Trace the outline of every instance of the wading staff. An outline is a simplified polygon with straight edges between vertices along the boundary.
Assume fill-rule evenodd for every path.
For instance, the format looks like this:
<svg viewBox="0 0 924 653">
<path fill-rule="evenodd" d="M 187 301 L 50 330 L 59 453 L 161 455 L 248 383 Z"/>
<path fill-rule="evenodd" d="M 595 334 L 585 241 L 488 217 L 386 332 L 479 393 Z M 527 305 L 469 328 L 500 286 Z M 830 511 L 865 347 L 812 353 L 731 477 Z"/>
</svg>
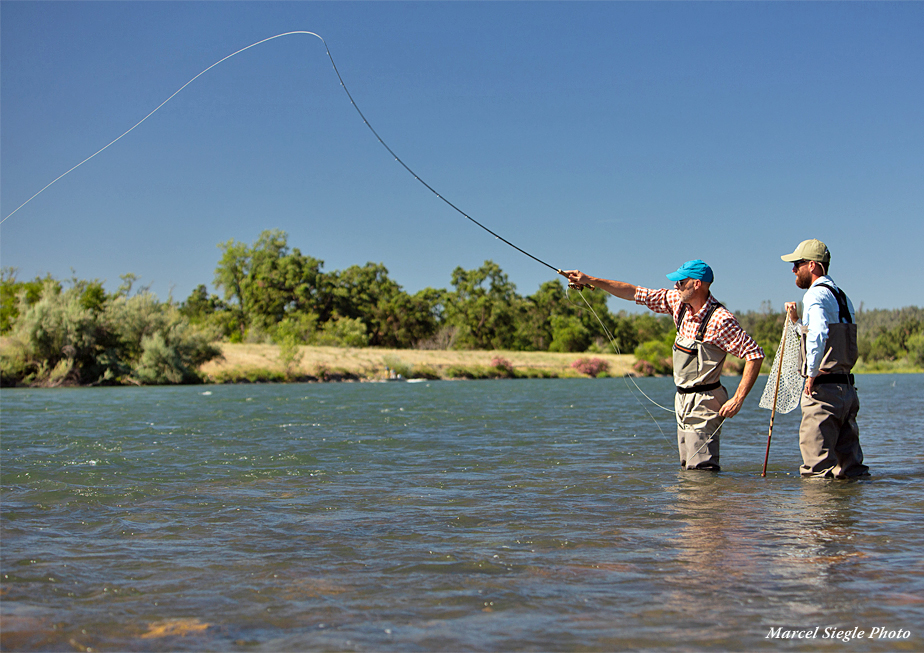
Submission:
<svg viewBox="0 0 924 653">
<path fill-rule="evenodd" d="M 783 362 L 782 358 L 785 351 L 785 346 L 788 329 L 788 323 L 789 317 L 784 314 L 784 322 L 782 339 L 779 351 L 779 360 L 777 361 L 777 368 L 776 383 L 771 414 L 767 444 L 763 468 L 761 476 L 765 478 L 767 468 L 770 446 L 779 391 Z"/>
</svg>

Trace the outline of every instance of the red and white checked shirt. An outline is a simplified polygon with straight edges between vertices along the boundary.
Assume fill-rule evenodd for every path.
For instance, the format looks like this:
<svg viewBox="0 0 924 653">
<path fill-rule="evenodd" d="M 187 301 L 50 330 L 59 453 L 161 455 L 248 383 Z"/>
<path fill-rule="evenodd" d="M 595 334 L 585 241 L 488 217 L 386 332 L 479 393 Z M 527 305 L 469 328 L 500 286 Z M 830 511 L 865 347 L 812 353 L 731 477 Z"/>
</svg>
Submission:
<svg viewBox="0 0 924 653">
<path fill-rule="evenodd" d="M 712 343 L 736 357 L 745 360 L 752 360 L 764 358 L 764 351 L 744 330 L 730 311 L 719 305 L 709 322 L 704 337 L 704 341 Z M 671 315 L 676 323 L 676 318 L 682 304 L 679 291 L 675 289 L 663 289 L 655 290 L 637 287 L 634 298 L 636 303 L 647 306 L 652 311 Z M 711 304 L 718 304 L 717 300 L 710 294 L 706 304 L 695 314 L 688 308 L 684 315 L 682 324 L 677 327 L 679 337 L 694 338 Z"/>
</svg>

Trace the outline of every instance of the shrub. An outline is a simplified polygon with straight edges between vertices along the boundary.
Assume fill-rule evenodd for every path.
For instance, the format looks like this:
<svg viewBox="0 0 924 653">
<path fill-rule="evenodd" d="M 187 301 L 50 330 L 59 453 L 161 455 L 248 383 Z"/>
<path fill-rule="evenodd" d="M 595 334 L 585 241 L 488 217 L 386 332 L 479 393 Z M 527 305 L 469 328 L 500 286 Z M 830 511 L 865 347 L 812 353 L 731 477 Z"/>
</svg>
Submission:
<svg viewBox="0 0 924 653">
<path fill-rule="evenodd" d="M 646 360 L 639 360 L 633 365 L 633 369 L 641 376 L 653 376 L 657 373 L 654 366 Z"/>
<path fill-rule="evenodd" d="M 142 337 L 142 354 L 131 375 L 142 383 L 159 385 L 185 383 L 196 383 L 202 381 L 196 369 L 204 363 L 220 355 L 220 351 L 211 344 L 208 334 L 190 326 L 185 320 L 176 320 L 167 327 L 151 335 Z"/>
<path fill-rule="evenodd" d="M 342 318 L 324 323 L 322 329 L 314 336 L 312 344 L 325 346 L 350 347 L 368 347 L 369 339 L 365 323 L 357 318 Z"/>
<path fill-rule="evenodd" d="M 173 305 L 160 303 L 146 290 L 130 298 L 123 295 L 105 296 L 100 283 L 75 281 L 71 287 L 63 291 L 57 283 L 47 282 L 37 302 L 30 303 L 24 293 L 21 299 L 19 313 L 10 335 L 12 346 L 4 348 L 0 380 L 5 386 L 20 383 L 50 386 L 73 384 L 136 383 L 176 383 L 198 381 L 196 367 L 221 354 L 211 343 L 211 333 L 192 327 Z"/>
<path fill-rule="evenodd" d="M 608 362 L 602 359 L 596 358 L 582 358 L 572 362 L 571 367 L 582 373 L 592 377 L 598 377 L 607 373 L 609 368 Z"/>
<path fill-rule="evenodd" d="M 920 332 L 908 337 L 907 343 L 908 359 L 913 365 L 924 366 L 924 332 Z"/>
<path fill-rule="evenodd" d="M 508 360 L 499 356 L 494 356 L 491 361 L 491 366 L 493 369 L 493 375 L 497 378 L 512 378 L 515 376 L 515 372 L 513 368 L 513 364 Z"/>
<path fill-rule="evenodd" d="M 649 366 L 643 366 L 644 369 L 651 369 L 653 374 L 670 374 L 673 368 L 672 357 L 672 345 L 674 338 L 673 332 L 658 340 L 650 340 L 640 345 L 636 348 L 634 353 L 639 362 L 647 362 Z"/>
<path fill-rule="evenodd" d="M 20 314 L 13 327 L 10 337 L 19 344 L 10 354 L 19 358 L 6 365 L 8 370 L 19 369 L 21 377 L 8 380 L 14 383 L 21 381 L 46 385 L 56 385 L 94 382 L 108 372 L 112 375 L 129 371 L 127 366 L 119 365 L 119 357 L 106 355 L 112 340 L 99 313 L 83 306 L 79 289 L 74 287 L 62 292 L 59 286 L 50 282 L 45 284 L 39 300 L 30 305 L 23 294 L 20 303 Z"/>
</svg>

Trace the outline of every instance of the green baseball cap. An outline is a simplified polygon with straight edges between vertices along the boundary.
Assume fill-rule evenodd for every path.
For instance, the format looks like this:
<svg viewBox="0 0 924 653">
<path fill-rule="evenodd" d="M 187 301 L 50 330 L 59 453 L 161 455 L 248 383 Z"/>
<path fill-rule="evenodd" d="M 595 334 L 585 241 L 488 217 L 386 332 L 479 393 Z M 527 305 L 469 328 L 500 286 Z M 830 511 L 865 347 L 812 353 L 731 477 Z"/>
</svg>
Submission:
<svg viewBox="0 0 924 653">
<path fill-rule="evenodd" d="M 824 243 L 816 239 L 810 239 L 800 243 L 793 253 L 781 256 L 782 260 L 788 262 L 794 262 L 802 260 L 820 262 L 826 266 L 830 261 L 830 252 Z"/>
</svg>

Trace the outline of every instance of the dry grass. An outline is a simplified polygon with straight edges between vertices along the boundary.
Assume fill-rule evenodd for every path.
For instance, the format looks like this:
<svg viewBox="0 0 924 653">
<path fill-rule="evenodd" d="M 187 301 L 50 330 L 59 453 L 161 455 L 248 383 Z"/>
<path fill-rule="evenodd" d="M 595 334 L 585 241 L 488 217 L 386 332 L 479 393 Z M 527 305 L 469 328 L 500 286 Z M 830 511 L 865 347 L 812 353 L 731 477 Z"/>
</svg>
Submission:
<svg viewBox="0 0 924 653">
<path fill-rule="evenodd" d="M 500 357 L 509 361 L 516 376 L 579 377 L 583 376 L 571 367 L 572 362 L 582 358 L 599 358 L 608 362 L 610 375 L 620 376 L 631 372 L 635 360 L 633 355 L 621 355 L 502 351 L 460 351 L 319 347 L 300 347 L 301 359 L 299 364 L 287 372 L 279 356 L 279 347 L 266 344 L 235 344 L 221 343 L 220 347 L 224 357 L 203 365 L 201 371 L 212 381 L 269 380 L 283 380 L 287 378 L 319 378 L 327 376 L 374 380 L 388 378 L 387 367 L 409 370 L 411 375 L 425 371 L 445 378 L 453 368 L 480 369 L 491 368 L 493 358 Z"/>
</svg>

